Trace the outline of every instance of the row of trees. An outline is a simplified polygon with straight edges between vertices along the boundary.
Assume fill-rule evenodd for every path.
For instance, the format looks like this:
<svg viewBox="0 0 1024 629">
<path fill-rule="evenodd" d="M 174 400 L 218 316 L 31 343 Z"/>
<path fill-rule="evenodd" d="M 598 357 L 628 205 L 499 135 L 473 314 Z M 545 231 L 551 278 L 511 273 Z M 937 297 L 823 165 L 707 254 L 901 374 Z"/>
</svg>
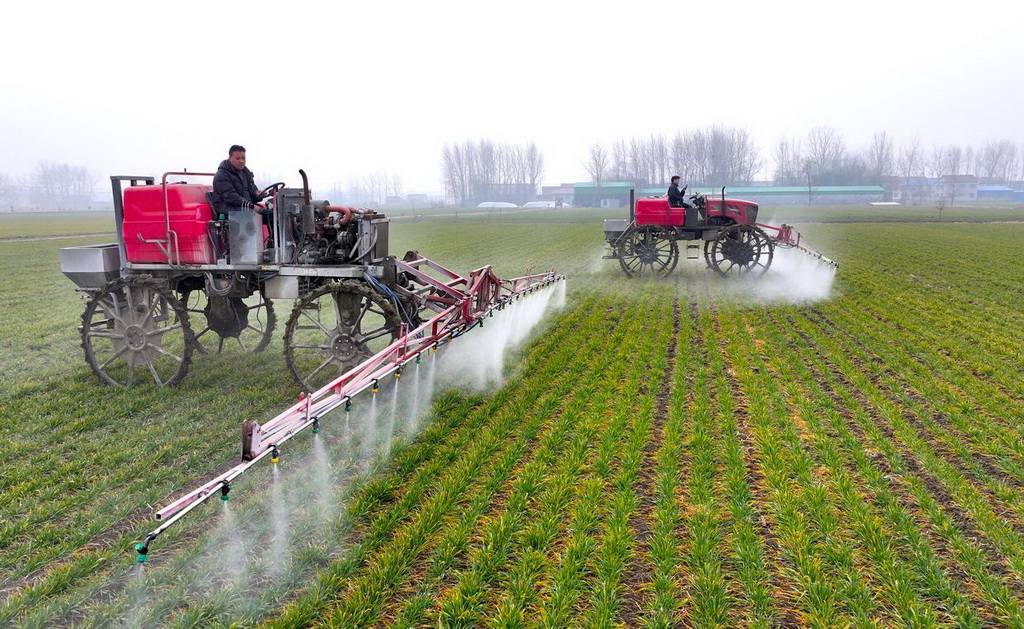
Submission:
<svg viewBox="0 0 1024 629">
<path fill-rule="evenodd" d="M 45 209 L 65 209 L 86 207 L 92 204 L 99 176 L 85 167 L 47 161 L 40 161 L 28 177 L 16 178 L 4 173 L 0 173 L 0 208 L 13 209 L 25 203 Z"/>
<path fill-rule="evenodd" d="M 459 202 L 492 196 L 494 191 L 502 188 L 523 187 L 529 186 L 534 192 L 544 176 L 544 156 L 534 142 L 522 144 L 497 143 L 483 138 L 477 142 L 469 141 L 462 144 L 444 145 L 442 153 L 442 173 L 446 192 Z"/>
<path fill-rule="evenodd" d="M 601 144 L 592 145 L 584 166 L 592 181 L 599 184 L 608 181 L 630 181 L 639 185 L 665 183 L 672 174 L 686 174 L 687 181 L 694 184 L 719 183 L 724 185 L 749 184 L 763 167 L 763 162 L 748 130 L 743 128 L 714 126 L 705 128 L 678 132 L 671 138 L 661 135 L 617 140 L 608 150 Z"/>
<path fill-rule="evenodd" d="M 876 132 L 867 146 L 859 150 L 848 150 L 842 136 L 831 127 L 815 127 L 803 138 L 781 138 L 773 148 L 772 157 L 775 166 L 774 181 L 780 185 L 806 185 L 810 180 L 814 185 L 867 184 L 882 184 L 894 177 L 909 179 L 923 177 L 959 176 L 968 174 L 1007 182 L 1024 179 L 1024 150 L 1008 140 L 991 141 L 977 150 L 972 146 L 936 145 L 926 148 L 916 135 L 898 147 L 888 132 Z"/>
<path fill-rule="evenodd" d="M 884 131 L 875 133 L 867 146 L 851 149 L 838 131 L 828 125 L 811 128 L 805 137 L 781 137 L 770 150 L 770 177 L 776 185 L 805 186 L 882 184 L 894 177 L 904 178 L 954 176 L 969 174 L 1006 181 L 1024 180 L 1024 149 L 1007 140 L 992 141 L 977 149 L 971 146 L 935 145 L 926 148 L 917 136 L 898 146 L 892 136 Z M 765 170 L 766 163 L 747 129 L 733 127 L 713 126 L 706 128 L 676 133 L 671 139 L 661 135 L 617 141 L 608 148 L 601 144 L 593 144 L 583 165 L 592 182 L 629 181 L 640 185 L 666 183 L 671 174 L 680 174 L 690 184 L 727 185 L 747 185 Z"/>
</svg>

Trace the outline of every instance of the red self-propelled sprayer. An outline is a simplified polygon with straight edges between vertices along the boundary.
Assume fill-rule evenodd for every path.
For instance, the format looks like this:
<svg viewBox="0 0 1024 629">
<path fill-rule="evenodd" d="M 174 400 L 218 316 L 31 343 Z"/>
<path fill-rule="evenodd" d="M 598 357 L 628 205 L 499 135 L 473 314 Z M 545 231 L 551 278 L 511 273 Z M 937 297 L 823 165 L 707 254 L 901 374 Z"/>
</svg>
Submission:
<svg viewBox="0 0 1024 629">
<path fill-rule="evenodd" d="M 629 219 L 609 219 L 604 221 L 605 240 L 610 249 L 605 258 L 617 259 L 623 272 L 629 277 L 666 277 L 674 271 L 680 258 L 679 241 L 685 241 L 687 259 L 699 259 L 699 241 L 703 241 L 703 256 L 708 269 L 723 277 L 763 275 L 771 266 L 776 248 L 798 249 L 827 265 L 838 268 L 838 264 L 802 244 L 800 233 L 794 233 L 793 226 L 784 224 L 778 227 L 757 222 L 759 204 L 747 200 L 726 198 L 724 186 L 719 199 L 699 194 L 691 195 L 689 208 L 671 207 L 665 197 L 631 199 Z"/>
<path fill-rule="evenodd" d="M 172 177 L 207 177 L 211 174 L 166 172 L 158 185 L 152 176 L 111 176 L 118 243 L 61 249 L 61 268 L 87 298 L 81 331 L 86 360 L 103 383 L 128 387 L 145 377 L 164 387 L 182 382 L 194 354 L 236 349 L 243 353 L 261 351 L 269 344 L 276 321 L 273 299 L 295 300 L 284 333 L 284 355 L 301 393 L 298 402 L 263 425 L 249 419 L 242 424 L 241 462 L 156 511 L 158 526 L 136 545 L 139 561 L 146 561 L 151 541 L 215 494 L 227 500 L 233 481 L 266 457 L 276 464 L 281 445 L 308 428 L 315 433 L 331 410 L 351 407 L 353 397 L 366 390 L 375 395 L 382 378 L 401 376 L 405 367 L 478 326 L 498 311 L 515 318 L 519 302 L 566 279 L 553 270 L 502 281 L 488 265 L 463 276 L 411 250 L 399 260 L 388 252 L 388 217 L 371 209 L 335 206 L 312 199 L 305 174 L 300 170 L 304 186 L 295 190 L 277 182 L 260 193 L 268 199 L 266 216 L 246 210 L 218 216 L 211 207 L 209 185 L 172 181 Z"/>
</svg>

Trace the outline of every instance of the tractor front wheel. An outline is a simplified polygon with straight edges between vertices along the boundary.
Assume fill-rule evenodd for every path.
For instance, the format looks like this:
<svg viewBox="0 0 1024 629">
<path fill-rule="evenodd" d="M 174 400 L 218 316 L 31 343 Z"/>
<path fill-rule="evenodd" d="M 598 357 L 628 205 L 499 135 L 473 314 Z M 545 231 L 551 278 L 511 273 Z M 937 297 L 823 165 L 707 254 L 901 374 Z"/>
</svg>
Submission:
<svg viewBox="0 0 1024 629">
<path fill-rule="evenodd" d="M 102 381 L 113 386 L 130 387 L 140 379 L 152 379 L 159 387 L 179 384 L 187 372 L 195 342 L 185 307 L 164 285 L 147 277 L 125 277 L 110 282 L 93 295 L 83 314 L 81 333 L 86 360 Z"/>
</svg>

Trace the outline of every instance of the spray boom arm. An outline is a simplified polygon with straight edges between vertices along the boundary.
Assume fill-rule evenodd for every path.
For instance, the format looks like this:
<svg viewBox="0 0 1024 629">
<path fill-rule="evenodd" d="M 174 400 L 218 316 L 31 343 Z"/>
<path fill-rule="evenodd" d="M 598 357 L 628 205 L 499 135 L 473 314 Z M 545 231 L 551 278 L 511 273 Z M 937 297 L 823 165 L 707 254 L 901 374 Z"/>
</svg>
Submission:
<svg viewBox="0 0 1024 629">
<path fill-rule="evenodd" d="M 145 541 L 136 545 L 139 561 L 146 561 L 150 542 L 200 504 L 218 494 L 225 500 L 235 479 L 267 456 L 276 464 L 280 446 L 309 427 L 318 433 L 321 417 L 341 406 L 349 411 L 354 395 L 369 389 L 376 394 L 380 380 L 391 375 L 400 377 L 404 367 L 425 352 L 433 351 L 482 323 L 483 318 L 527 294 L 566 278 L 552 271 L 501 281 L 489 265 L 474 271 L 466 278 L 420 255 L 404 261 L 396 260 L 397 271 L 408 273 L 419 282 L 430 287 L 432 292 L 426 295 L 426 306 L 437 314 L 411 331 L 403 322 L 398 338 L 387 347 L 317 391 L 300 394 L 297 403 L 264 424 L 245 419 L 242 426 L 242 462 L 177 499 L 156 512 L 154 517 L 161 524 L 146 536 Z M 441 278 L 427 274 L 430 269 Z"/>
<path fill-rule="evenodd" d="M 783 224 L 779 227 L 759 223 L 755 225 L 761 229 L 774 231 L 775 235 L 771 237 L 776 246 L 799 249 L 812 257 L 832 266 L 838 268 L 838 263 L 826 257 L 819 251 L 811 249 L 800 244 L 801 240 L 801 234 L 795 231 L 795 237 L 792 225 Z"/>
</svg>

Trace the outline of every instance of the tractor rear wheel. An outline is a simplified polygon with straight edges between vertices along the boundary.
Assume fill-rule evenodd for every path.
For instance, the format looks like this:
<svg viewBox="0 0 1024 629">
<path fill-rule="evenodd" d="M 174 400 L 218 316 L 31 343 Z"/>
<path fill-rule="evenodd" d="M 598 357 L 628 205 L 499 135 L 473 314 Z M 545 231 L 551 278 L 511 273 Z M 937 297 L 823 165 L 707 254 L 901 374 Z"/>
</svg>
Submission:
<svg viewBox="0 0 1024 629">
<path fill-rule="evenodd" d="M 276 320 L 273 303 L 258 291 L 248 298 L 211 296 L 201 289 L 191 289 L 181 292 L 181 299 L 189 313 L 191 321 L 196 328 L 195 339 L 199 351 L 204 354 L 211 351 L 222 352 L 226 344 L 230 347 L 236 345 L 244 352 L 260 353 L 271 343 Z"/>
<path fill-rule="evenodd" d="M 355 280 L 344 280 L 322 286 L 297 301 L 287 323 L 284 340 L 286 361 L 296 381 L 304 391 L 312 392 L 320 389 L 385 348 L 397 339 L 402 322 L 392 303 L 366 284 Z"/>
<path fill-rule="evenodd" d="M 125 277 L 110 282 L 93 295 L 83 314 L 81 333 L 86 360 L 101 381 L 114 386 L 129 387 L 136 383 L 140 374 L 143 379 L 151 378 L 159 386 L 171 386 L 179 383 L 187 373 L 195 341 L 185 307 L 163 284 L 146 277 Z"/>
<path fill-rule="evenodd" d="M 736 224 L 721 229 L 714 240 L 705 242 L 704 255 L 708 267 L 723 277 L 742 275 L 759 276 L 769 269 L 773 260 L 774 244 L 764 231 L 752 224 Z"/>
<path fill-rule="evenodd" d="M 666 277 L 675 269 L 679 258 L 679 249 L 672 232 L 664 228 L 650 225 L 628 229 L 620 238 L 616 247 L 616 253 L 621 267 L 628 277 Z"/>
</svg>

